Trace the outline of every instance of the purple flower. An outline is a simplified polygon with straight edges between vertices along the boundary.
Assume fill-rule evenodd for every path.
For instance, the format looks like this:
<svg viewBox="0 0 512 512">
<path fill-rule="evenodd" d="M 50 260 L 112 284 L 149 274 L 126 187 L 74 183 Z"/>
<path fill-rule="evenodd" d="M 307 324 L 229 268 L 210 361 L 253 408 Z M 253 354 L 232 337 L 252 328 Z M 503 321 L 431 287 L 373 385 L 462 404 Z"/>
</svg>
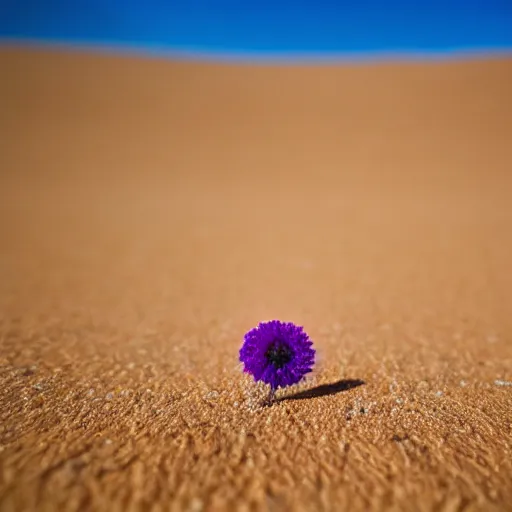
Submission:
<svg viewBox="0 0 512 512">
<path fill-rule="evenodd" d="M 285 387 L 299 382 L 307 373 L 311 372 L 314 364 L 315 351 L 312 347 L 312 343 L 308 336 L 303 330 L 303 328 L 292 323 L 286 323 L 276 320 L 263 322 L 245 334 L 243 344 L 240 350 L 240 361 L 244 363 L 244 371 L 252 375 L 256 381 L 262 381 L 271 386 L 271 396 L 278 387 Z"/>
</svg>

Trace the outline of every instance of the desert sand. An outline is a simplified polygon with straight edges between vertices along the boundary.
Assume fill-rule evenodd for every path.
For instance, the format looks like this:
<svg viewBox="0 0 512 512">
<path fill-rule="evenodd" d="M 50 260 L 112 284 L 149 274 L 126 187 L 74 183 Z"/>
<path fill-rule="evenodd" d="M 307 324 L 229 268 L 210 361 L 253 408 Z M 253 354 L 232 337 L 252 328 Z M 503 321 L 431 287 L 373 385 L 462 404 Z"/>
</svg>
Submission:
<svg viewBox="0 0 512 512">
<path fill-rule="evenodd" d="M 0 52 L 0 503 L 1 511 L 94 510 L 117 511 L 284 510 L 512 510 L 512 59 L 288 66 L 193 62 L 4 47 Z M 245 332 L 262 321 L 277 318 L 305 326 L 319 354 L 315 372 L 304 383 L 281 392 L 272 408 L 259 406 L 266 390 L 242 373 L 237 356 Z"/>
</svg>

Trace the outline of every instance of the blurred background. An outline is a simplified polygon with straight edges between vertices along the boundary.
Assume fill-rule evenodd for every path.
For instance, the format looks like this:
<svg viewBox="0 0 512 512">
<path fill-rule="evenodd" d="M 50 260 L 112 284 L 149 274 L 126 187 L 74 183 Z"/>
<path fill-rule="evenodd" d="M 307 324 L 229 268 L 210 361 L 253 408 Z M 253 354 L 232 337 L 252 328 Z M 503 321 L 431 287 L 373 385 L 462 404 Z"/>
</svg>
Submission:
<svg viewBox="0 0 512 512">
<path fill-rule="evenodd" d="M 0 2 L 0 16 L 2 183 L 5 242 L 10 241 L 4 264 L 26 277 L 30 267 L 45 269 L 41 290 L 54 287 L 67 267 L 70 290 L 90 284 L 85 275 L 111 275 L 99 288 L 138 278 L 143 285 L 130 300 L 124 293 L 119 308 L 142 308 L 159 289 L 162 312 L 176 300 L 207 320 L 232 307 L 249 320 L 282 315 L 314 321 L 352 309 L 343 319 L 355 318 L 362 296 L 371 296 L 380 307 L 390 307 L 387 294 L 397 286 L 415 298 L 402 307 L 428 307 L 436 270 L 439 287 L 450 271 L 458 284 L 444 294 L 450 305 L 463 288 L 476 285 L 473 258 L 481 258 L 508 216 L 512 125 L 511 75 L 512 7 L 507 1 L 390 2 L 261 2 L 241 5 L 234 2 L 65 2 Z M 269 282 L 281 283 L 273 294 L 264 294 Z M 478 277 L 478 287 L 494 277 Z M 91 295 L 89 307 L 99 307 Z M 12 276 L 14 290 L 21 282 Z"/>
</svg>

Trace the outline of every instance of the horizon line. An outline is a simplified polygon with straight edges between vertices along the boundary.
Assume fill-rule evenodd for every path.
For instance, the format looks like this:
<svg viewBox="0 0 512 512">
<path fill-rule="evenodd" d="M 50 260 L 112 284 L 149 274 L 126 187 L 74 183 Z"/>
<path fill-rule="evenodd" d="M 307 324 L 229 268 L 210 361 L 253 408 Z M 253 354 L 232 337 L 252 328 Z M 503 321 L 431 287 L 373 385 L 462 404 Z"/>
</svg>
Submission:
<svg viewBox="0 0 512 512">
<path fill-rule="evenodd" d="M 224 49 L 200 46 L 184 46 L 147 43 L 142 44 L 118 41 L 78 39 L 42 38 L 26 38 L 7 36 L 0 36 L 0 47 L 14 47 L 32 49 L 77 51 L 81 53 L 98 53 L 114 55 L 155 58 L 178 61 L 261 64 L 323 64 L 394 61 L 439 61 L 486 58 L 512 58 L 512 46 L 469 46 L 465 45 L 442 48 L 437 47 L 416 49 L 406 47 L 393 49 L 355 50 L 346 51 L 294 50 L 289 51 L 238 49 L 228 48 Z"/>
</svg>

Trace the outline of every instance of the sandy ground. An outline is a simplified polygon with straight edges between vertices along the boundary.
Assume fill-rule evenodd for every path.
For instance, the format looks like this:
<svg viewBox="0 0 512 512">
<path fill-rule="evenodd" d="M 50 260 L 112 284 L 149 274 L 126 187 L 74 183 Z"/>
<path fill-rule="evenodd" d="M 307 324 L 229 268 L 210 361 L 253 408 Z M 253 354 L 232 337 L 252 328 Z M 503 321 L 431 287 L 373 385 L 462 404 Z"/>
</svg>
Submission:
<svg viewBox="0 0 512 512">
<path fill-rule="evenodd" d="M 3 49 L 0 58 L 0 510 L 158 510 L 512 510 L 512 60 L 304 67 L 220 65 Z M 237 359 L 243 333 L 260 321 L 275 318 L 303 324 L 320 354 L 316 372 L 305 384 L 279 394 L 283 399 L 269 409 L 258 406 L 265 392 L 241 373 Z"/>
</svg>

